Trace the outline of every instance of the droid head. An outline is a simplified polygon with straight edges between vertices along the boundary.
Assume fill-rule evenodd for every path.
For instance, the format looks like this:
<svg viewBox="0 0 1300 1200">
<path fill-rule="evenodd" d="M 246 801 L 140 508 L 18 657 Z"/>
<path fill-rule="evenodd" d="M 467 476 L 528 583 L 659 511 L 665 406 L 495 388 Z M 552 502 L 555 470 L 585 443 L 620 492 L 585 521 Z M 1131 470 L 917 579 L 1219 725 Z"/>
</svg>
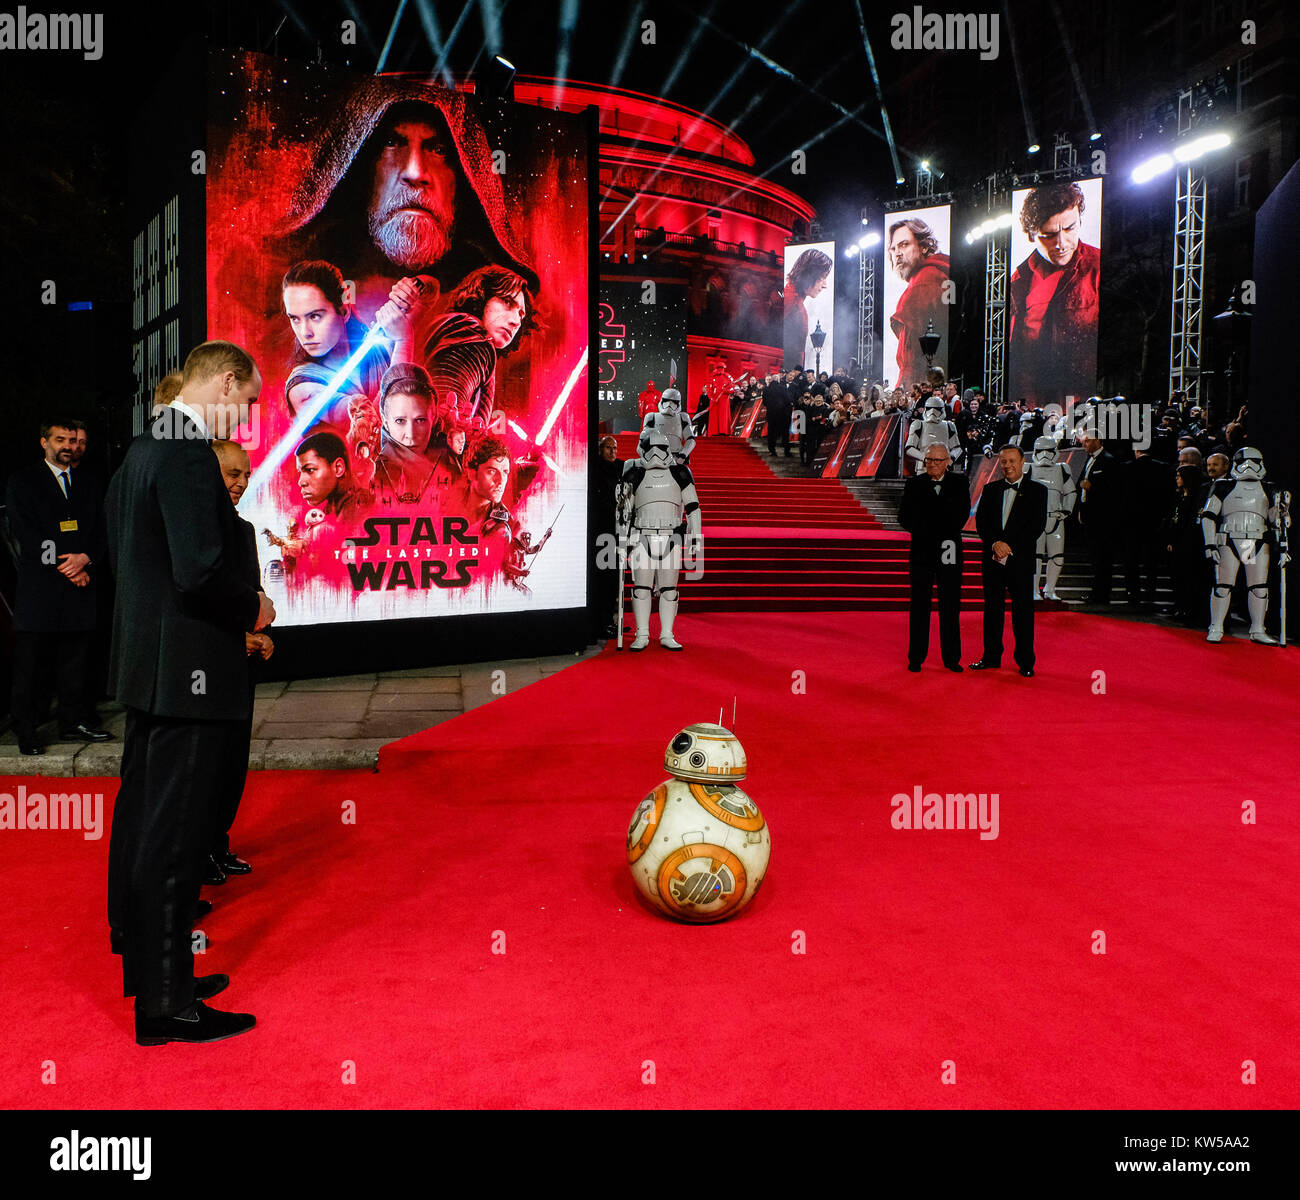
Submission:
<svg viewBox="0 0 1300 1200">
<path fill-rule="evenodd" d="M 924 403 L 924 421 L 936 422 L 944 419 L 945 407 L 943 400 L 936 396 L 932 396 Z"/>
<path fill-rule="evenodd" d="M 1233 458 L 1232 473 L 1234 479 L 1243 480 L 1259 480 L 1264 478 L 1265 472 L 1265 464 L 1262 456 L 1258 450 L 1252 447 L 1243 447 L 1235 453 Z"/>
<path fill-rule="evenodd" d="M 718 783 L 737 783 L 746 777 L 747 759 L 743 746 L 732 732 L 717 724 L 697 723 L 686 727 L 673 738 L 665 752 L 665 767 L 673 777 L 690 781 Z"/>
<path fill-rule="evenodd" d="M 641 460 L 647 467 L 665 467 L 671 465 L 673 461 L 672 455 L 667 437 L 662 433 L 653 431 L 642 441 Z"/>
<path fill-rule="evenodd" d="M 1033 462 L 1038 465 L 1051 465 L 1057 461 L 1057 446 L 1055 440 L 1048 436 L 1041 436 L 1035 439 L 1033 450 Z"/>
<path fill-rule="evenodd" d="M 673 415 L 680 413 L 681 409 L 681 394 L 675 387 L 668 387 L 662 392 L 657 409 L 662 413 Z"/>
</svg>

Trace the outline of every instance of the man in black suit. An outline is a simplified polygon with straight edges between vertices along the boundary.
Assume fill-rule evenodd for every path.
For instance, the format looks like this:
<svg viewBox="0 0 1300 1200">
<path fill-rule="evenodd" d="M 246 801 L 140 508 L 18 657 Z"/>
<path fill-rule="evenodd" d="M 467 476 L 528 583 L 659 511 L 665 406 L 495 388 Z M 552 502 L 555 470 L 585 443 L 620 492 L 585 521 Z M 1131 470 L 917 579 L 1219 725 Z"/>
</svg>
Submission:
<svg viewBox="0 0 1300 1200">
<path fill-rule="evenodd" d="M 1093 572 L 1093 583 L 1088 603 L 1108 606 L 1110 602 L 1113 568 L 1118 531 L 1122 486 L 1118 461 L 1104 448 L 1102 441 L 1089 432 L 1082 437 L 1082 444 L 1088 455 L 1079 481 L 1080 495 L 1076 511 L 1086 536 Z"/>
<path fill-rule="evenodd" d="M 247 751 L 245 723 L 250 700 L 244 634 L 266 627 L 274 618 L 274 606 L 240 574 L 241 552 L 233 508 L 208 439 L 245 421 L 262 379 L 247 352 L 228 342 L 207 342 L 193 350 L 185 362 L 180 396 L 157 412 L 150 428 L 134 440 L 110 486 L 106 505 L 110 550 L 118 583 L 110 661 L 110 686 L 127 711 L 125 742 L 110 844 L 108 909 L 113 948 L 122 954 L 124 994 L 136 996 L 136 1041 L 143 1045 L 215 1041 L 248 1031 L 256 1022 L 250 1014 L 220 1012 L 202 1003 L 230 983 L 224 974 L 194 978 L 190 934 L 222 780 L 222 763 Z"/>
<path fill-rule="evenodd" d="M 918 672 L 929 651 L 931 594 L 937 582 L 941 658 L 950 671 L 961 672 L 959 608 L 962 571 L 962 528 L 969 515 L 970 497 L 967 477 L 950 471 L 951 457 L 946 447 L 937 442 L 926 449 L 924 459 L 925 474 L 911 477 L 906 481 L 898 521 L 912 534 L 909 550 L 909 582 L 910 604 L 908 670 Z"/>
<path fill-rule="evenodd" d="M 1133 443 L 1133 460 L 1122 465 L 1125 574 L 1128 606 L 1146 610 L 1154 609 L 1158 567 L 1162 554 L 1162 526 L 1173 506 L 1170 497 L 1174 491 L 1174 473 L 1166 464 L 1153 458 L 1146 448 Z"/>
<path fill-rule="evenodd" d="M 790 389 L 781 375 L 775 374 L 766 384 L 763 395 L 767 426 L 767 442 L 769 453 L 776 457 L 776 444 L 779 439 L 783 448 L 785 456 L 789 458 L 789 436 L 793 402 Z"/>
<path fill-rule="evenodd" d="M 1034 675 L 1034 586 L 1036 544 L 1047 523 L 1048 489 L 1024 475 L 1024 453 L 1015 445 L 1005 445 L 998 454 L 1003 477 L 986 485 L 976 513 L 976 528 L 983 543 L 982 564 L 982 583 L 984 594 L 984 656 L 971 666 L 975 671 L 1000 667 L 1003 645 L 1005 595 L 1010 594 L 1015 659 L 1023 677 Z"/>
<path fill-rule="evenodd" d="M 112 736 L 98 727 L 86 701 L 84 682 L 96 616 L 96 579 L 107 557 L 99 494 L 83 474 L 73 481 L 77 422 L 62 419 L 45 422 L 40 433 L 44 460 L 14 472 L 8 483 L 6 501 L 10 530 L 19 547 L 14 617 L 15 645 L 11 708 L 21 754 L 35 756 L 45 751 L 36 734 L 44 702 L 41 685 L 52 659 L 61 740 L 106 741 Z"/>
</svg>

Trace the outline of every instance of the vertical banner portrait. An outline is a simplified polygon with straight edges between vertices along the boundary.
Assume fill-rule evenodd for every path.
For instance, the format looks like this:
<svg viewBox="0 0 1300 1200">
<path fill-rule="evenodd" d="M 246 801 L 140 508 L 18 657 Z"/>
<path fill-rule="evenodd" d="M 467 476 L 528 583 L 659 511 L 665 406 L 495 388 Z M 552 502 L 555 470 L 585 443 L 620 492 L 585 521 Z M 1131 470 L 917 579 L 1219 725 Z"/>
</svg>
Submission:
<svg viewBox="0 0 1300 1200">
<path fill-rule="evenodd" d="M 815 368 L 818 356 L 811 338 L 819 324 L 826 337 L 820 354 L 822 370 L 832 371 L 834 350 L 835 242 L 786 246 L 784 252 L 784 280 L 783 364 L 787 369 L 795 367 Z"/>
<path fill-rule="evenodd" d="M 1008 307 L 1007 400 L 1025 399 L 1034 408 L 1053 403 L 1067 411 L 1071 400 L 1080 402 L 1096 392 L 1102 192 L 1102 178 L 1073 181 L 1056 181 L 1013 192 Z"/>
<path fill-rule="evenodd" d="M 210 56 L 207 192 L 208 337 L 232 340 L 250 351 L 262 375 L 261 394 L 249 425 L 234 436 L 249 452 L 253 474 L 238 511 L 256 530 L 263 584 L 283 626 L 581 607 L 586 599 L 588 404 L 588 136 L 580 118 L 522 106 L 494 105 L 414 79 L 354 75 L 331 67 L 281 62 L 255 53 Z"/>
<path fill-rule="evenodd" d="M 925 381 L 928 365 L 919 340 L 931 325 L 940 338 L 932 363 L 946 371 L 949 341 L 949 314 L 956 298 L 950 276 L 951 206 L 946 204 L 927 208 L 894 212 L 885 216 L 885 266 L 882 291 L 883 336 L 882 375 L 892 387 L 910 388 L 913 384 Z"/>
<path fill-rule="evenodd" d="M 644 412 L 657 410 L 658 397 L 669 384 L 671 363 L 676 362 L 676 386 L 686 401 L 689 397 L 685 375 L 687 360 L 687 285 L 648 280 L 601 280 L 599 285 L 599 417 L 615 433 L 641 428 Z"/>
</svg>

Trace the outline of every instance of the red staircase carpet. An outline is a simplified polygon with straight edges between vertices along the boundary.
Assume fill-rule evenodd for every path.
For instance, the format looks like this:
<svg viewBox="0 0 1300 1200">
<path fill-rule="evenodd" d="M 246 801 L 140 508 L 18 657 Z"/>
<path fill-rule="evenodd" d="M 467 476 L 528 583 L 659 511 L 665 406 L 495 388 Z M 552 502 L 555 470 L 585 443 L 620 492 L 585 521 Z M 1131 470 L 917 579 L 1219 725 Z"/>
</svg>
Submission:
<svg viewBox="0 0 1300 1200">
<path fill-rule="evenodd" d="M 253 773 L 235 833 L 255 872 L 216 890 L 201 971 L 233 975 L 221 1005 L 258 1014 L 252 1034 L 211 1046 L 137 1048 L 103 918 L 107 822 L 116 780 L 22 781 L 29 787 L 104 791 L 105 837 L 87 842 L 77 831 L 0 831 L 5 908 L 0 937 L 6 1032 L 0 1043 L 0 1104 L 7 1107 L 520 1107 L 1291 1108 L 1300 1102 L 1293 1005 L 1300 957 L 1295 882 L 1300 833 L 1293 772 L 1296 653 L 1104 618 L 1050 612 L 1038 621 L 1039 675 L 904 670 L 905 614 L 697 614 L 684 605 L 679 630 L 686 652 L 605 653 L 385 750 L 378 773 Z M 624 861 L 625 826 L 637 802 L 663 777 L 662 748 L 681 725 L 730 713 L 734 693 L 752 771 L 746 785 L 772 826 L 772 864 L 758 899 L 735 920 L 713 927 L 682 927 L 642 907 Z M 922 791 L 998 793 L 999 833 L 891 828 L 892 796 Z M 966 660 L 978 653 L 978 617 L 965 618 Z"/>
<path fill-rule="evenodd" d="M 839 611 L 898 610 L 907 608 L 907 535 L 887 531 L 838 480 L 777 477 L 751 443 L 735 437 L 699 438 L 690 462 L 703 517 L 705 556 L 701 577 L 682 581 L 683 603 L 695 611 Z M 970 604 L 980 595 L 978 552 L 969 547 L 964 564 L 963 593 Z M 637 456 L 635 434 L 619 434 L 619 456 L 626 459 Z"/>
</svg>

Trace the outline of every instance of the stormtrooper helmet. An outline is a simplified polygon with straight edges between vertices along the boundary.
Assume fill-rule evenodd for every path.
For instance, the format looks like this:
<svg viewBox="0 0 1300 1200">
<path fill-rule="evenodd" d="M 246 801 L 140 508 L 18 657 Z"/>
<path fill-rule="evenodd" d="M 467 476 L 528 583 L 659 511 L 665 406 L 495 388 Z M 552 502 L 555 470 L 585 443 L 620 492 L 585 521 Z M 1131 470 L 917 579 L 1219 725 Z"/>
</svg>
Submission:
<svg viewBox="0 0 1300 1200">
<path fill-rule="evenodd" d="M 1252 447 L 1243 447 L 1234 454 L 1232 465 L 1232 475 L 1234 479 L 1243 480 L 1260 480 L 1264 478 L 1265 472 L 1265 464 L 1262 456 L 1258 450 Z"/>
<path fill-rule="evenodd" d="M 664 434 L 652 431 L 642 443 L 641 452 L 641 461 L 648 467 L 663 467 L 671 465 L 673 460 L 668 439 Z"/>
<path fill-rule="evenodd" d="M 689 781 L 723 783 L 733 783 L 744 779 L 747 771 L 747 757 L 742 745 L 733 733 L 720 725 L 709 723 L 697 723 L 689 726 L 673 737 L 665 752 L 665 767 L 673 777 Z"/>
<path fill-rule="evenodd" d="M 667 387 L 661 394 L 658 408 L 661 413 L 672 415 L 678 414 L 681 410 L 681 394 L 675 387 Z"/>
<path fill-rule="evenodd" d="M 1019 423 L 1021 430 L 1025 430 L 1035 422 L 1035 413 L 1031 410 L 1020 415 Z"/>
<path fill-rule="evenodd" d="M 1033 450 L 1033 462 L 1038 465 L 1051 465 L 1057 461 L 1057 446 L 1055 440 L 1048 436 L 1041 436 L 1035 439 Z"/>
<path fill-rule="evenodd" d="M 945 406 L 942 398 L 932 396 L 925 401 L 924 408 L 924 420 L 935 422 L 942 420 L 945 413 Z"/>
</svg>

